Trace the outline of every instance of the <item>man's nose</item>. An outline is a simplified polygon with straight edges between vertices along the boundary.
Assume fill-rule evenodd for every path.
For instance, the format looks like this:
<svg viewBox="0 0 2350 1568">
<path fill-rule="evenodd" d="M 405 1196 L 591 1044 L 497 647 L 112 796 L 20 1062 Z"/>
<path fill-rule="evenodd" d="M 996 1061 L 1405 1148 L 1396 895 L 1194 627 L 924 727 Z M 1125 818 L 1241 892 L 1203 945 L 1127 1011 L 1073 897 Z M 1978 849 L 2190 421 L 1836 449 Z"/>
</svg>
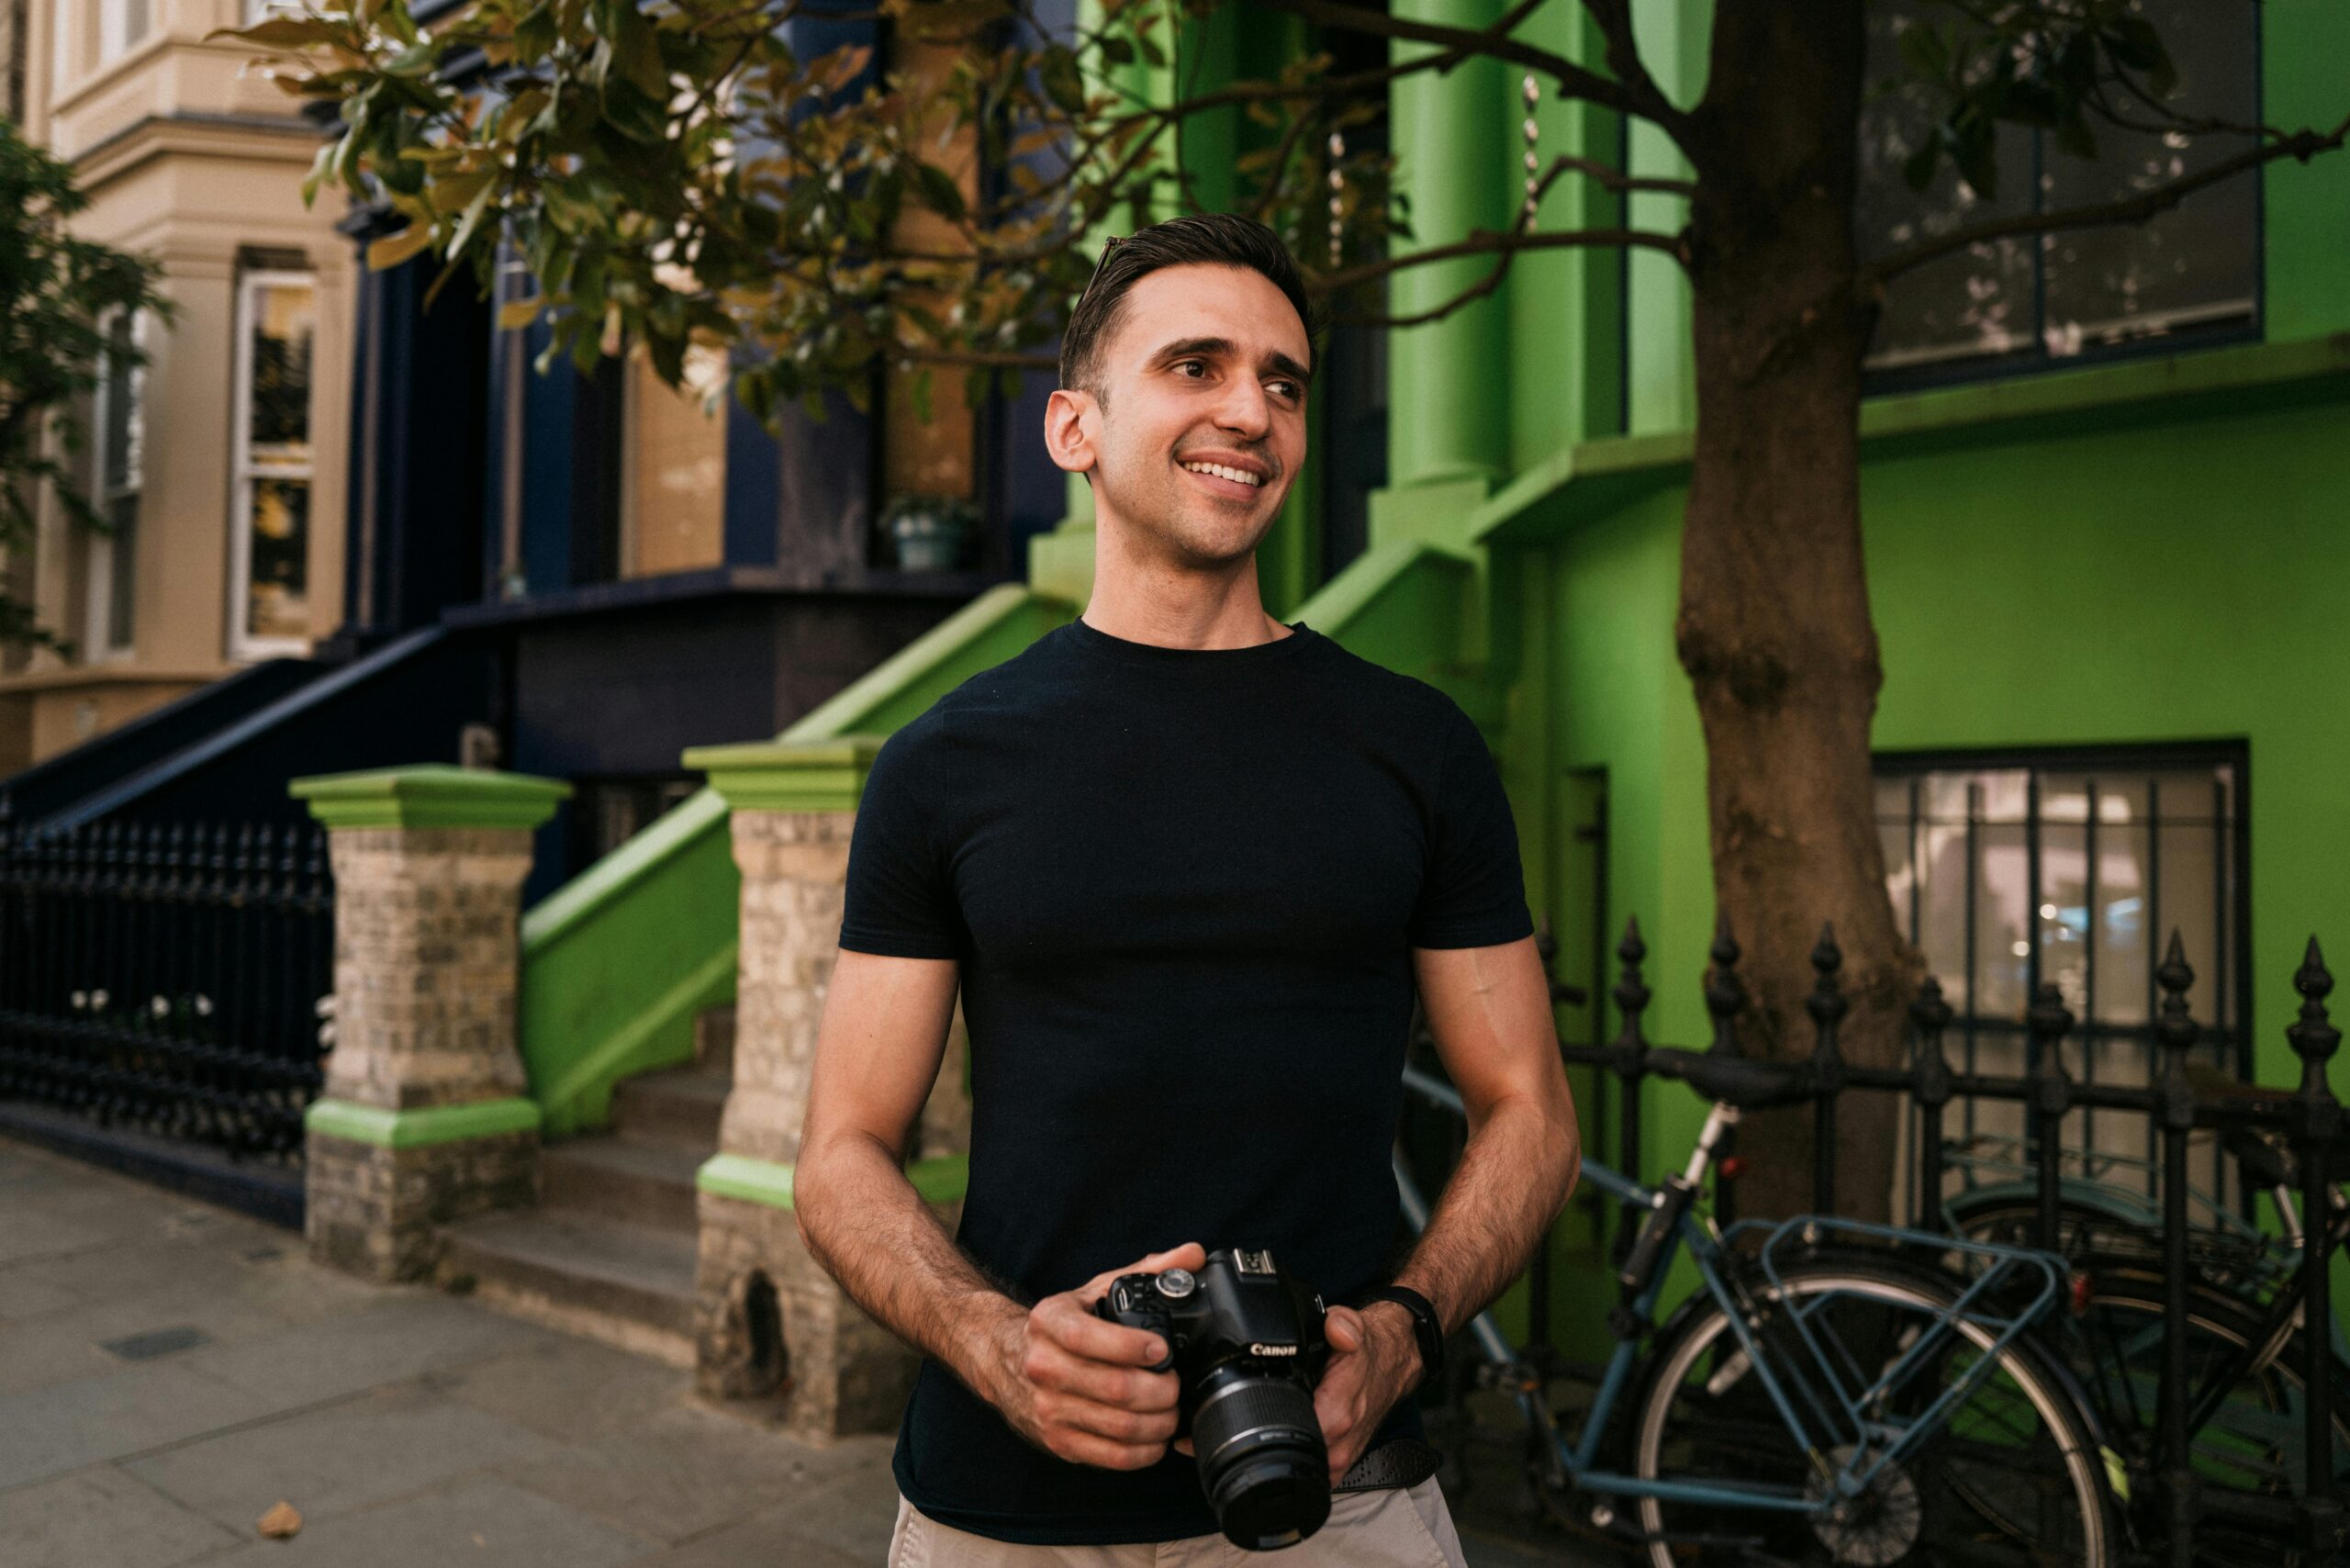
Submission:
<svg viewBox="0 0 2350 1568">
<path fill-rule="evenodd" d="M 1261 439 L 1270 426 L 1270 405 L 1262 386 L 1253 377 L 1235 377 L 1217 405 L 1215 416 L 1218 427 L 1250 440 Z"/>
</svg>

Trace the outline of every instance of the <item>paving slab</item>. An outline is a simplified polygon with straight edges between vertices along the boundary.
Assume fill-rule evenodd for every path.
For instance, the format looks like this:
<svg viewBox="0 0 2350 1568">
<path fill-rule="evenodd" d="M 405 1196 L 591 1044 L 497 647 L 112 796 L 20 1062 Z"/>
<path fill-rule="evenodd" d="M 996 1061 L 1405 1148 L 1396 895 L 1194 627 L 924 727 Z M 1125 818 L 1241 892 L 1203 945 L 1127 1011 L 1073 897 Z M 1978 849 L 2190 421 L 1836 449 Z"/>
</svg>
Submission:
<svg viewBox="0 0 2350 1568">
<path fill-rule="evenodd" d="M 884 1554 L 851 1555 L 794 1529 L 789 1508 L 777 1507 L 629 1563 L 629 1568 L 880 1568 Z"/>
<path fill-rule="evenodd" d="M 75 1305 L 83 1299 L 74 1293 L 36 1276 L 30 1270 L 19 1267 L 0 1267 L 0 1322 L 13 1322 L 25 1318 L 33 1317 Z"/>
<path fill-rule="evenodd" d="M 55 1475 L 94 1463 L 142 1452 L 269 1414 L 274 1405 L 265 1396 L 200 1375 L 185 1367 L 184 1358 L 141 1364 L 0 1398 L 0 1489 Z"/>
<path fill-rule="evenodd" d="M 267 1399 L 277 1411 L 305 1406 L 484 1358 L 550 1337 L 550 1331 L 490 1313 L 476 1305 L 412 1286 L 390 1291 L 362 1310 L 250 1337 L 232 1344 L 203 1347 L 178 1359 L 192 1371 Z"/>
<path fill-rule="evenodd" d="M 166 1568 L 236 1543 L 239 1535 L 186 1509 L 116 1468 L 103 1466 L 0 1494 L 0 1560 L 16 1568 Z"/>
<path fill-rule="evenodd" d="M 727 1415 L 690 1407 L 668 1411 L 630 1429 L 498 1469 L 498 1474 L 570 1508 L 664 1543 L 677 1543 L 785 1499 L 822 1486 L 887 1454 L 887 1439 L 856 1439 L 818 1450 Z"/>
<path fill-rule="evenodd" d="M 175 1284 L 150 1292 L 93 1302 L 73 1299 L 70 1305 L 10 1323 L 0 1336 L 0 1395 L 102 1373 L 136 1359 L 141 1347 L 132 1344 L 109 1351 L 108 1344 L 181 1328 L 197 1337 L 188 1350 L 208 1344 L 231 1342 L 285 1329 L 285 1322 L 261 1306 L 212 1284 Z"/>
<path fill-rule="evenodd" d="M 556 1447 L 552 1440 L 518 1426 L 408 1386 L 365 1394 L 341 1405 L 204 1439 L 121 1466 L 152 1489 L 229 1528 L 249 1532 L 262 1514 L 282 1497 L 314 1523 L 421 1490 L 501 1462 L 531 1457 Z"/>
<path fill-rule="evenodd" d="M 694 1399 L 691 1373 L 584 1338 L 557 1335 L 460 1368 L 437 1369 L 427 1376 L 427 1384 L 454 1400 L 565 1442 L 574 1442 L 633 1430 L 665 1412 L 688 1406 Z"/>
<path fill-rule="evenodd" d="M 31 1208 L 16 1208 L 0 1220 L 0 1262 L 13 1263 L 61 1254 L 69 1254 L 105 1245 L 113 1238 L 109 1231 L 64 1215 Z"/>
<path fill-rule="evenodd" d="M 266 1540 L 203 1559 L 204 1568 L 440 1568 L 450 1563 L 470 1568 L 612 1568 L 647 1554 L 647 1541 L 587 1518 L 508 1483 L 486 1477 L 305 1527 L 288 1540 Z"/>
</svg>

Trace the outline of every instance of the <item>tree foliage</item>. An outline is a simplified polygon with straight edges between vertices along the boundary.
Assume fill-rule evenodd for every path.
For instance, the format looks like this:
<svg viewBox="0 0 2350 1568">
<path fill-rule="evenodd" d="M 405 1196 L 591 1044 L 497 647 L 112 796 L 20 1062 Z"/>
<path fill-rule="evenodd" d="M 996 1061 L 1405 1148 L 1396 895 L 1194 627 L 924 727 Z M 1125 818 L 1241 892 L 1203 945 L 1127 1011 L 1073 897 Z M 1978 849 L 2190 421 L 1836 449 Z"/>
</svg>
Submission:
<svg viewBox="0 0 2350 1568">
<path fill-rule="evenodd" d="M 1233 0 L 1103 0 L 1076 31 L 1049 32 L 1025 0 L 470 0 L 420 28 L 403 0 L 316 0 L 308 15 L 277 15 L 231 34 L 269 50 L 267 68 L 285 92 L 334 106 L 343 130 L 322 149 L 305 194 L 330 182 L 407 219 L 370 252 L 380 267 L 431 250 L 489 285 L 501 240 L 511 242 L 538 290 L 504 308 L 509 327 L 547 312 L 556 355 L 580 364 L 636 341 L 673 386 L 691 342 L 749 347 L 736 389 L 756 413 L 835 387 L 861 399 L 878 364 L 1039 368 L 1106 226 L 1196 206 L 1174 149 L 1186 124 L 1214 109 L 1243 111 L 1262 131 L 1241 170 L 1249 212 L 1313 244 L 1299 247 L 1315 287 L 1382 319 L 1382 278 L 1463 254 L 1494 257 L 1490 274 L 1414 319 L 1438 317 L 1497 287 L 1514 255 L 1559 246 L 1643 245 L 1693 263 L 1707 239 L 1702 213 L 1680 231 L 1545 229 L 1531 204 L 1514 225 L 1416 248 L 1388 153 L 1344 151 L 1347 130 L 1383 113 L 1393 83 L 1486 55 L 1528 73 L 1557 96 L 1595 103 L 1663 128 L 1695 171 L 1695 179 L 1636 178 L 1591 159 L 1556 157 L 1537 174 L 1538 196 L 1563 177 L 1687 196 L 1712 183 L 1738 199 L 1741 127 L 1670 101 L 1639 60 L 1628 0 L 1583 0 L 1606 48 L 1590 66 L 1532 45 L 1519 34 L 1539 0 L 1523 0 L 1483 30 L 1417 23 L 1331 0 L 1262 0 L 1324 32 L 1371 32 L 1401 45 L 1389 67 L 1334 75 L 1327 53 L 1300 54 L 1275 74 L 1190 92 L 1137 85 L 1181 81 L 1175 57 L 1184 25 Z M 1904 36 L 1903 68 L 1934 95 L 1939 120 L 1905 171 L 1921 187 L 1945 158 L 1987 197 L 2001 127 L 2045 127 L 2070 151 L 2093 153 L 2098 123 L 2154 123 L 2244 138 L 2244 165 L 2340 143 L 2341 134 L 2189 122 L 2167 106 L 2177 75 L 2160 38 L 2128 0 L 1950 0 Z M 890 61 L 852 46 L 801 57 L 786 25 L 797 19 L 878 23 L 893 40 Z M 2023 221 L 2042 229 L 2143 218 L 2160 199 L 2127 210 L 2040 214 Z M 1866 287 L 1973 238 L 1946 235 L 1871 269 Z"/>
<path fill-rule="evenodd" d="M 71 457 L 82 445 L 82 433 L 72 415 L 73 400 L 95 387 L 106 345 L 100 320 L 114 309 L 148 310 L 168 319 L 170 305 L 153 291 L 160 264 L 70 234 L 66 224 L 87 205 L 66 164 L 24 140 L 12 122 L 0 118 L 0 552 L 13 555 L 30 547 L 36 527 L 35 501 L 42 485 L 50 486 L 71 521 L 104 532 L 107 526 L 74 480 Z M 53 632 L 38 624 L 33 606 L 0 590 L 0 643 L 65 646 Z M 127 364 L 143 364 L 143 353 L 116 348 Z"/>
</svg>

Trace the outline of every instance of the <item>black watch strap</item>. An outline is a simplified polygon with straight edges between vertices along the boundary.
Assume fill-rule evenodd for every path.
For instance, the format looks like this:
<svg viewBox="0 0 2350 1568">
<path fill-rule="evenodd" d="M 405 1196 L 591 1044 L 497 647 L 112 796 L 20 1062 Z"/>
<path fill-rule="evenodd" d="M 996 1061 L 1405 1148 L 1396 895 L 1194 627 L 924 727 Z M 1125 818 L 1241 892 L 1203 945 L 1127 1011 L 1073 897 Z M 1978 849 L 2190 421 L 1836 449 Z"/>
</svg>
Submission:
<svg viewBox="0 0 2350 1568">
<path fill-rule="evenodd" d="M 1444 1338 L 1441 1326 L 1432 1304 L 1422 1294 L 1403 1285 L 1378 1285 L 1359 1293 L 1350 1305 L 1359 1308 L 1379 1302 L 1389 1302 L 1404 1307 L 1413 1316 L 1415 1339 L 1422 1361 L 1424 1381 L 1434 1382 L 1440 1377 L 1444 1356 Z"/>
</svg>

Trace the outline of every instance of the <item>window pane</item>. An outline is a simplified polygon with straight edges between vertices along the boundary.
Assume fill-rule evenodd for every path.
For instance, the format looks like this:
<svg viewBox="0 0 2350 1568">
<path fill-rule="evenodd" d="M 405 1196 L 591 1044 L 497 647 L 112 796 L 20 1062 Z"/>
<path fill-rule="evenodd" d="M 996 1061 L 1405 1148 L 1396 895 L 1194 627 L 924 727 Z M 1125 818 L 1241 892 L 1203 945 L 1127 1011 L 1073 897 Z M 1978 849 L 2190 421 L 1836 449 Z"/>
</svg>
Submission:
<svg viewBox="0 0 2350 1568">
<path fill-rule="evenodd" d="M 251 570 L 245 631 L 255 638 L 307 638 L 309 631 L 307 593 L 309 483 L 306 480 L 261 477 L 252 481 L 252 506 L 249 524 Z"/>
<path fill-rule="evenodd" d="M 1918 22 L 1919 0 L 1868 7 L 1867 96 L 1860 122 L 1860 180 L 1855 207 L 1855 237 L 1865 259 L 1881 257 L 1964 225 L 2031 210 L 2031 150 L 2030 134 L 2009 130 L 1998 141 L 1999 179 L 1995 198 L 1985 200 L 1961 181 L 1946 158 L 1925 191 L 1913 191 L 1902 175 L 1902 164 L 1931 134 L 1933 96 L 1902 66 L 1898 34 Z M 1871 351 L 1870 364 L 1879 369 L 2029 348 L 2034 338 L 2031 255 L 2024 242 L 2011 240 L 1984 244 L 1938 260 L 1898 279 L 1888 291 Z"/>
<path fill-rule="evenodd" d="M 725 403 L 710 415 L 701 411 L 702 392 L 725 389 L 728 363 L 723 350 L 697 345 L 687 353 L 685 383 L 676 390 L 663 384 L 645 356 L 632 356 L 626 371 L 628 440 L 626 493 L 632 546 L 624 575 L 645 577 L 720 565 L 724 558 Z"/>
<path fill-rule="evenodd" d="M 2042 237 L 2046 265 L 2046 348 L 2053 356 L 2077 353 L 2085 347 L 2253 317 L 2257 179 L 2223 180 L 2143 225 L 2086 230 Z M 2249 0 L 2164 0 L 2152 4 L 2132 6 L 2156 24 L 2181 76 L 2169 106 L 2183 114 L 2239 123 L 2255 120 L 2255 9 Z M 2239 152 L 2248 144 L 2242 136 L 2127 129 L 2098 124 L 2098 157 L 2092 162 L 2047 148 L 2042 204 L 2051 210 L 2097 204 L 2170 183 Z"/>
<path fill-rule="evenodd" d="M 1892 281 L 1868 361 L 1878 371 L 2008 354 L 2044 361 L 2138 339 L 2255 320 L 2259 239 L 2256 179 L 2222 180 L 2150 221 L 1997 241 L 1936 260 Z M 2210 130 L 2191 136 L 2166 129 L 2160 111 L 2118 95 L 2116 109 L 2146 129 L 2130 129 L 2091 118 L 2098 155 L 2087 161 L 2063 151 L 2053 135 L 2015 124 L 1998 127 L 1997 195 L 1982 201 L 1942 159 L 1928 189 L 1914 193 L 1901 174 L 1904 162 L 1930 134 L 1940 97 L 1917 82 L 1898 56 L 1901 32 L 1927 19 L 1951 24 L 1951 9 L 1921 0 L 1886 0 L 1867 11 L 1869 93 L 1861 116 L 1855 235 L 1864 259 L 1877 258 L 1965 223 L 2098 204 L 2168 183 L 2242 151 L 2244 138 Z M 2258 120 L 2258 14 L 2255 0 L 2131 0 L 2127 9 L 2156 26 L 2181 81 L 2165 106 L 2188 117 L 2241 124 Z"/>
<path fill-rule="evenodd" d="M 314 290 L 308 285 L 272 285 L 256 289 L 251 331 L 252 386 L 247 424 L 255 454 L 301 461 L 309 458 L 309 413 L 312 348 L 315 328 Z"/>
<path fill-rule="evenodd" d="M 133 319 L 126 312 L 118 314 L 107 327 L 111 348 L 105 365 L 103 455 L 100 482 L 106 494 L 137 487 L 140 471 L 143 422 L 139 405 L 142 380 L 128 358 L 135 342 Z"/>
<path fill-rule="evenodd" d="M 131 648 L 134 637 L 135 573 L 138 536 L 139 499 L 136 494 L 118 498 L 106 508 L 106 514 L 113 526 L 108 560 L 106 645 L 113 650 Z"/>
</svg>

